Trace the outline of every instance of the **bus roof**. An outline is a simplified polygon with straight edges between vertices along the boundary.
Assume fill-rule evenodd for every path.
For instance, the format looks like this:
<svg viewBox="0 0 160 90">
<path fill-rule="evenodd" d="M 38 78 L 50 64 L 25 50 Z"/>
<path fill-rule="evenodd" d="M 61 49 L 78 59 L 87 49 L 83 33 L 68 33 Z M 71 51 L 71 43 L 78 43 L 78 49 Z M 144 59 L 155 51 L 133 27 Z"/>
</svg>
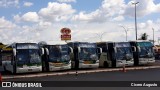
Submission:
<svg viewBox="0 0 160 90">
<path fill-rule="evenodd" d="M 131 42 L 152 42 L 148 40 L 134 40 L 132 41 L 128 41 Z"/>
<path fill-rule="evenodd" d="M 130 43 L 128 42 L 119 42 L 107 41 L 109 42 L 105 41 L 107 42 L 97 42 L 97 44 L 106 43 Z"/>
<path fill-rule="evenodd" d="M 85 42 L 75 41 L 73 42 L 66 42 L 69 43 L 78 43 L 80 44 L 83 43 L 81 44 L 86 43 L 96 43 L 94 42 Z"/>
<path fill-rule="evenodd" d="M 68 44 L 64 41 L 48 41 L 47 43 L 46 41 L 47 45 L 61 45 Z"/>
</svg>

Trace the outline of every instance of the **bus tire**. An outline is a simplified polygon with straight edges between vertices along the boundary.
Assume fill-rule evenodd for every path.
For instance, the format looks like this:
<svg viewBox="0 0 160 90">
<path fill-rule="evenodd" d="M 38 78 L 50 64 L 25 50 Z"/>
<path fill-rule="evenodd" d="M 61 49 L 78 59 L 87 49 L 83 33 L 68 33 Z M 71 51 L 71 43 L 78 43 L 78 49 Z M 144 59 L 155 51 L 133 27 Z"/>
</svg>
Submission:
<svg viewBox="0 0 160 90">
<path fill-rule="evenodd" d="M 13 65 L 13 70 L 12 74 L 16 75 L 16 65 Z"/>
<path fill-rule="evenodd" d="M 109 67 L 108 62 L 106 61 L 104 61 L 104 66 L 105 68 Z"/>
<path fill-rule="evenodd" d="M 3 66 L 4 71 L 7 72 L 6 68 L 7 67 Z"/>
<path fill-rule="evenodd" d="M 112 67 L 116 68 L 116 60 L 113 60 L 112 63 Z"/>
</svg>

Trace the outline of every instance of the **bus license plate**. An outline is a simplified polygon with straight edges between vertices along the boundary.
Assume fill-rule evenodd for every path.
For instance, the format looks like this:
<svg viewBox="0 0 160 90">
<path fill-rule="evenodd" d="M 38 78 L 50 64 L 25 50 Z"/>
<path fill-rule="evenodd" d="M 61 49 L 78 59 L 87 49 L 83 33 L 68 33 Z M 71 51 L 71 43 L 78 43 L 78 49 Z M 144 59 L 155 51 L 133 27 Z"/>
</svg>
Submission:
<svg viewBox="0 0 160 90">
<path fill-rule="evenodd" d="M 60 70 L 63 70 L 64 68 L 65 67 L 61 67 Z"/>
<path fill-rule="evenodd" d="M 84 61 L 84 64 L 91 64 L 91 62 L 89 61 Z"/>
<path fill-rule="evenodd" d="M 28 71 L 32 71 L 32 69 L 28 69 Z"/>
</svg>

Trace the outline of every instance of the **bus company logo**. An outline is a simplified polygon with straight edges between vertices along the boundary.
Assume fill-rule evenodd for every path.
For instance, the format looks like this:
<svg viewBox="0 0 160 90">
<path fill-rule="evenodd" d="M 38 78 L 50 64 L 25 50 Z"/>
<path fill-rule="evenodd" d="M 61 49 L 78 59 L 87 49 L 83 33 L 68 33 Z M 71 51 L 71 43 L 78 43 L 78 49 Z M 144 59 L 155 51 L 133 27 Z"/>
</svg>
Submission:
<svg viewBox="0 0 160 90">
<path fill-rule="evenodd" d="M 61 40 L 71 40 L 71 30 L 68 28 L 62 28 L 61 31 Z"/>
<path fill-rule="evenodd" d="M 72 31 L 68 28 L 62 28 L 61 30 L 61 34 L 64 35 L 69 35 L 71 32 Z"/>
<path fill-rule="evenodd" d="M 2 82 L 2 87 L 11 87 L 11 82 Z"/>
</svg>

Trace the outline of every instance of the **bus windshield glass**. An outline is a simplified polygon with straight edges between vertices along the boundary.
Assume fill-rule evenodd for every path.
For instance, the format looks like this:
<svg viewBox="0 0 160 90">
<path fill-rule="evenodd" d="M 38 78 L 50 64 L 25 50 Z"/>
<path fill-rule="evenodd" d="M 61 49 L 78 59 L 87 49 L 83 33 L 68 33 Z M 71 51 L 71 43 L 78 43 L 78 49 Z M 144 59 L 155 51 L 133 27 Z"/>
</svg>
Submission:
<svg viewBox="0 0 160 90">
<path fill-rule="evenodd" d="M 39 48 L 37 44 L 31 43 L 33 44 L 25 43 L 18 43 L 16 47 L 17 51 L 17 55 L 16 53 L 17 56 L 16 57 L 18 62 L 16 63 L 19 64 L 37 64 L 41 63 L 41 61 L 39 53 Z"/>
<path fill-rule="evenodd" d="M 133 57 L 132 52 L 132 51 L 131 47 L 129 43 L 123 43 L 125 42 L 121 43 L 116 43 L 115 46 L 117 48 L 117 52 L 116 57 L 118 60 L 122 60 L 126 59 L 126 55 L 128 55 L 128 57 L 132 58 Z"/>
<path fill-rule="evenodd" d="M 147 55 L 152 56 L 153 56 L 153 49 L 152 48 L 153 44 L 150 42 L 139 42 L 137 43 L 141 50 L 141 52 L 139 52 L 140 57 L 146 57 Z"/>
<path fill-rule="evenodd" d="M 65 61 L 69 61 L 70 60 L 69 55 L 69 50 L 68 46 L 64 45 L 59 46 L 61 45 L 55 45 L 53 46 L 49 46 L 49 61 L 54 62 Z"/>
<path fill-rule="evenodd" d="M 133 57 L 132 54 L 131 48 L 129 47 L 119 47 L 117 48 L 117 52 L 116 56 L 118 60 L 122 60 L 126 59 L 126 55 L 130 55 L 128 56 Z"/>
<path fill-rule="evenodd" d="M 88 48 L 83 47 L 82 49 L 81 47 L 80 60 L 91 60 L 91 56 L 97 55 L 96 54 L 96 48 L 90 48 L 86 47 Z"/>
<path fill-rule="evenodd" d="M 21 64 L 37 64 L 41 63 L 41 61 L 39 53 L 40 52 L 36 49 L 28 49 L 30 50 L 26 49 L 18 49 L 17 52 L 17 60 L 18 62 L 16 63 Z"/>
</svg>

